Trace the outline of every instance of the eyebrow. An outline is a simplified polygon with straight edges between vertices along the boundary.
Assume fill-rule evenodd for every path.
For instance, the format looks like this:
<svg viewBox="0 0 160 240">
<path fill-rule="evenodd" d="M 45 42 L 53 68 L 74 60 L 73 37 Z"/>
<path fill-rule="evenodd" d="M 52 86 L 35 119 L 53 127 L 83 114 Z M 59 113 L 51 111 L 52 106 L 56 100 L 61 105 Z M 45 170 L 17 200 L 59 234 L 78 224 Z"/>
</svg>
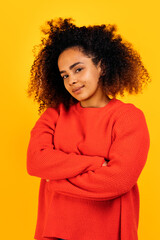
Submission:
<svg viewBox="0 0 160 240">
<path fill-rule="evenodd" d="M 75 66 L 79 64 L 84 64 L 81 62 L 77 62 L 73 64 L 69 67 L 70 70 L 75 67 Z M 60 71 L 60 74 L 65 72 L 67 71 L 62 70 L 64 71 Z"/>
</svg>

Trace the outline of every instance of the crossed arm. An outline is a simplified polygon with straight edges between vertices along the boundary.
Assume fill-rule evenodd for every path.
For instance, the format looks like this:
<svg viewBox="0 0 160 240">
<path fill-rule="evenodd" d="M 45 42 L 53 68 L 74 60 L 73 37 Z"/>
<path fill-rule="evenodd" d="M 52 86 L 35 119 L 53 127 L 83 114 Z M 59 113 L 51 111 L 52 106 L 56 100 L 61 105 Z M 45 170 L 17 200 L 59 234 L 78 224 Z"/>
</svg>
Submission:
<svg viewBox="0 0 160 240">
<path fill-rule="evenodd" d="M 54 149 L 53 139 L 57 120 L 58 116 L 58 112 L 52 108 L 48 108 L 41 116 L 36 123 L 32 130 L 27 152 L 27 170 L 30 175 L 39 177 L 43 179 L 61 180 L 76 176 L 83 173 L 90 171 L 94 171 L 96 169 L 101 167 L 103 163 L 106 164 L 104 158 L 99 156 L 93 156 L 79 155 L 75 153 L 66 153 L 62 151 Z"/>
<path fill-rule="evenodd" d="M 98 201 L 116 198 L 117 197 L 127 192 L 135 185 L 140 174 L 145 164 L 147 157 L 149 146 L 149 133 L 143 113 L 139 109 L 135 109 L 135 112 L 126 111 L 116 122 L 114 126 L 114 139 L 109 152 L 109 161 L 106 165 L 105 159 L 97 156 L 88 156 L 73 154 L 75 153 L 68 154 L 54 149 L 52 138 L 54 134 L 53 113 L 50 109 L 41 117 L 32 131 L 31 138 L 28 150 L 28 172 L 32 175 L 46 179 L 50 179 L 49 183 L 54 192 L 55 191 L 65 195 L 86 199 L 98 200 Z"/>
</svg>

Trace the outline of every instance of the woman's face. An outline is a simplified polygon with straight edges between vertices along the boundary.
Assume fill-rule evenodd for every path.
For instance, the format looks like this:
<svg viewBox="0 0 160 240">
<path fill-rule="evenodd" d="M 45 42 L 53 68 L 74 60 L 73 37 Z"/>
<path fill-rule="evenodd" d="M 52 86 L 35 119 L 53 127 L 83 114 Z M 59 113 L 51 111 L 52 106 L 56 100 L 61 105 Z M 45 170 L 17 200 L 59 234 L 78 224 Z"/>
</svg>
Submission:
<svg viewBox="0 0 160 240">
<path fill-rule="evenodd" d="M 64 50 L 60 55 L 58 59 L 58 64 L 59 70 L 64 82 L 64 85 L 67 91 L 75 98 L 79 101 L 80 101 L 82 107 L 100 107 L 105 105 L 106 103 L 107 96 L 103 93 L 102 89 L 99 83 L 99 79 L 101 72 L 100 64 L 99 63 L 96 67 L 92 61 L 92 59 L 83 53 L 77 48 L 71 48 Z"/>
</svg>

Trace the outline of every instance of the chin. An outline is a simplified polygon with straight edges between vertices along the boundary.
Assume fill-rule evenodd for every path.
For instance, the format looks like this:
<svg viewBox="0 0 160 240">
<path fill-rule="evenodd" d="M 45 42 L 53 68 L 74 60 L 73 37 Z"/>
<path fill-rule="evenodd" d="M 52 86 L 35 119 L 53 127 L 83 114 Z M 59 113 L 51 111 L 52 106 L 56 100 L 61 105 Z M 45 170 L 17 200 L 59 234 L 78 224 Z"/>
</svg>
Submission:
<svg viewBox="0 0 160 240">
<path fill-rule="evenodd" d="M 88 100 L 86 99 L 88 98 L 78 97 L 73 97 L 77 100 L 81 102 L 84 101 Z"/>
</svg>

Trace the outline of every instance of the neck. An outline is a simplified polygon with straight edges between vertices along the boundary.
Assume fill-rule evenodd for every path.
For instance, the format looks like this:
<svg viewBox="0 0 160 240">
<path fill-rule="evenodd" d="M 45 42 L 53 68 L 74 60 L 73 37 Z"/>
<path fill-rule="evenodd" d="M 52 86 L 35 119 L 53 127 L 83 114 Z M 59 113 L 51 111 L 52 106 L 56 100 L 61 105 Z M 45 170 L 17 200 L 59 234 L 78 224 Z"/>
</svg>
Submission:
<svg viewBox="0 0 160 240">
<path fill-rule="evenodd" d="M 87 108 L 98 108 L 106 106 L 110 100 L 111 99 L 107 96 L 104 96 L 100 99 L 94 99 L 94 101 L 92 100 L 91 102 L 90 100 L 86 101 L 81 101 L 80 104 L 82 107 Z"/>
</svg>

